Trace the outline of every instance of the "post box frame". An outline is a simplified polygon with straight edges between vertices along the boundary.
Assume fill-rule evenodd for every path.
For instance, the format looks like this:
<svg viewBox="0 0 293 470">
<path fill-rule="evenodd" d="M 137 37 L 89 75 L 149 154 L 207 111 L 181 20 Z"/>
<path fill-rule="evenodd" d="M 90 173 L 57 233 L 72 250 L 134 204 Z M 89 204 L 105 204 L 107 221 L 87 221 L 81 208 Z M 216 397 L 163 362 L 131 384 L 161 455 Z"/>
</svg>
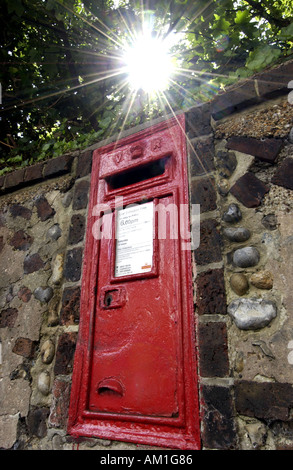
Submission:
<svg viewBox="0 0 293 470">
<path fill-rule="evenodd" d="M 75 437 L 87 436 L 182 449 L 192 449 L 196 450 L 200 448 L 200 430 L 195 325 L 193 298 L 191 252 L 187 250 L 181 250 L 177 253 L 178 273 L 181 279 L 180 299 L 182 315 L 180 332 L 181 338 L 182 369 L 180 373 L 180 411 L 178 417 L 141 416 L 129 414 L 119 416 L 115 413 L 90 411 L 88 407 L 89 389 L 96 304 L 100 301 L 97 295 L 98 267 L 95 261 L 99 259 L 100 241 L 94 238 L 92 232 L 96 221 L 95 206 L 98 200 L 98 188 L 102 188 L 98 183 L 102 178 L 106 186 L 107 174 L 100 171 L 100 154 L 117 152 L 117 161 L 121 161 L 120 150 L 132 144 L 134 149 L 133 167 L 137 166 L 140 155 L 140 147 L 134 144 L 151 138 L 155 148 L 156 137 L 167 132 L 174 141 L 171 158 L 175 158 L 177 167 L 171 165 L 163 175 L 152 178 L 151 182 L 147 180 L 124 189 L 126 205 L 137 201 L 137 192 L 144 193 L 149 200 L 156 200 L 166 194 L 172 194 L 177 204 L 189 204 L 188 177 L 185 132 L 185 115 L 180 115 L 145 129 L 94 151 L 87 228 L 86 244 L 83 262 L 83 270 L 81 291 L 80 320 L 78 339 L 75 355 L 68 423 L 68 432 Z M 113 208 L 113 196 L 123 194 L 123 188 L 111 190 L 104 186 L 104 200 Z M 123 277 L 112 277 L 111 282 L 113 289 L 123 283 Z M 151 275 L 157 275 L 160 267 L 156 266 Z M 113 270 L 113 258 L 111 264 Z"/>
</svg>

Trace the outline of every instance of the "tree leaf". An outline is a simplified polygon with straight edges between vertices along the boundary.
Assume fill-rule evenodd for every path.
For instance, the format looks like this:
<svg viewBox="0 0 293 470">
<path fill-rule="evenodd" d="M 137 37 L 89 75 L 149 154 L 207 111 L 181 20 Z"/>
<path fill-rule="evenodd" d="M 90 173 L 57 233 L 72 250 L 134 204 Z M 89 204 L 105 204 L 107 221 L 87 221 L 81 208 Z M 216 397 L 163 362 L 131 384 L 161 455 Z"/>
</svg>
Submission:
<svg viewBox="0 0 293 470">
<path fill-rule="evenodd" d="M 22 156 L 20 155 L 16 155 L 16 156 L 8 158 L 7 161 L 9 163 L 18 163 L 22 161 Z"/>
<path fill-rule="evenodd" d="M 249 22 L 250 12 L 247 10 L 243 10 L 245 11 L 238 10 L 240 11 L 237 11 L 235 20 L 234 20 L 236 24 L 242 25 L 243 24 Z"/>
<path fill-rule="evenodd" d="M 256 71 L 260 70 L 265 67 L 269 65 L 273 62 L 280 56 L 281 52 L 278 48 L 271 46 L 261 46 L 249 54 L 249 57 L 246 63 L 246 66 L 249 70 Z"/>
<path fill-rule="evenodd" d="M 1 176 L 6 173 L 12 170 L 11 169 L 10 167 L 6 167 L 0 170 L 0 176 Z"/>
<path fill-rule="evenodd" d="M 111 117 L 109 116 L 99 121 L 99 126 L 103 129 L 104 129 L 108 128 L 111 122 Z"/>
<path fill-rule="evenodd" d="M 279 38 L 284 39 L 293 39 L 293 21 L 288 27 L 282 28 L 280 33 Z"/>
</svg>

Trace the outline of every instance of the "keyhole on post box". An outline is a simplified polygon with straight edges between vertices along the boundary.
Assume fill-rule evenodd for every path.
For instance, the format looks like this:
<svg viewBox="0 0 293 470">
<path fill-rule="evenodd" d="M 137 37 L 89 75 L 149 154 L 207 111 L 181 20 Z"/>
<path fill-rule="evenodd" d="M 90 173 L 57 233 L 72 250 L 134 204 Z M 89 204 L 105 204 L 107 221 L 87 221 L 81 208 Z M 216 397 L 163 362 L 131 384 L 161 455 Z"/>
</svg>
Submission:
<svg viewBox="0 0 293 470">
<path fill-rule="evenodd" d="M 106 293 L 104 301 L 106 307 L 110 307 L 113 300 L 113 298 L 111 294 L 110 293 Z"/>
</svg>

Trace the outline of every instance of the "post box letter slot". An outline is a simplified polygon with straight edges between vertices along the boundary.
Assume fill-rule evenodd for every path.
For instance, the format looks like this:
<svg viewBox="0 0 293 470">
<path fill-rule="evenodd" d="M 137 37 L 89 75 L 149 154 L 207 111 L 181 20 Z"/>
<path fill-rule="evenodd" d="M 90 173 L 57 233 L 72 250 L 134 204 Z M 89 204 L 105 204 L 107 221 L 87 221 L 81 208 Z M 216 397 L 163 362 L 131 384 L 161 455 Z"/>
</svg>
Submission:
<svg viewBox="0 0 293 470">
<path fill-rule="evenodd" d="M 97 391 L 99 395 L 109 395 L 118 396 L 122 397 L 124 395 L 124 391 L 123 387 L 121 383 L 118 379 L 110 377 L 111 378 L 106 378 L 99 383 L 97 387 Z"/>
<path fill-rule="evenodd" d="M 167 157 L 142 165 L 137 168 L 132 169 L 106 178 L 110 190 L 114 190 L 118 189 L 153 178 L 164 174 L 167 161 L 169 157 Z"/>
</svg>

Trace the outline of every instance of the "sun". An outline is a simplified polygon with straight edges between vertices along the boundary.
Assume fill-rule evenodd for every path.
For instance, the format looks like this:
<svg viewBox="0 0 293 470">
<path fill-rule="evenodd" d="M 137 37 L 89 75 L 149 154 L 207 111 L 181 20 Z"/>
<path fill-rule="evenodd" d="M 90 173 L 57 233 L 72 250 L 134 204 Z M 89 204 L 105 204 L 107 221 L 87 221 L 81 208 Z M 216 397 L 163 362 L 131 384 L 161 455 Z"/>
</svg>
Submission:
<svg viewBox="0 0 293 470">
<path fill-rule="evenodd" d="M 129 47 L 127 45 L 123 58 L 125 65 L 125 71 L 128 77 L 128 82 L 131 88 L 137 91 L 141 89 L 150 94 L 154 92 L 164 91 L 169 86 L 171 77 L 175 69 L 174 59 L 170 51 L 170 41 L 162 39 L 153 35 L 151 31 L 146 31 L 137 37 Z"/>
</svg>

